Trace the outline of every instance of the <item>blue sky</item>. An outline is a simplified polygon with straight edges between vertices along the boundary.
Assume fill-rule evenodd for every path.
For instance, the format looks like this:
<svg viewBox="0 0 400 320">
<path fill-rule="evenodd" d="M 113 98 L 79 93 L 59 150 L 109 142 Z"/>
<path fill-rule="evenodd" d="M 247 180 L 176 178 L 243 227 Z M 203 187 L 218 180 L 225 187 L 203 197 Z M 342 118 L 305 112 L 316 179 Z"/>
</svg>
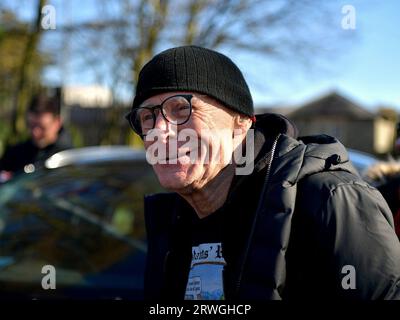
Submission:
<svg viewBox="0 0 400 320">
<path fill-rule="evenodd" d="M 354 42 L 344 48 L 344 52 L 339 52 L 337 57 L 329 62 L 331 71 L 318 73 L 314 75 L 302 74 L 294 79 L 284 79 L 274 84 L 270 94 L 265 94 L 261 92 L 253 91 L 254 98 L 257 104 L 298 104 L 312 99 L 332 90 L 337 90 L 367 108 L 373 109 L 379 105 L 385 105 L 393 107 L 400 111 L 400 1 L 394 0 L 384 0 L 382 1 L 343 1 L 343 4 L 353 4 L 356 10 L 356 29 L 342 32 L 356 32 Z"/>
<path fill-rule="evenodd" d="M 337 27 L 342 28 L 340 23 L 342 18 L 341 7 L 346 4 L 353 5 L 356 11 L 356 30 L 342 30 L 344 37 L 346 32 L 354 33 L 352 43 L 347 44 L 325 63 L 325 67 L 321 71 L 317 68 L 311 72 L 297 68 L 284 70 L 281 65 L 266 61 L 260 66 L 261 61 L 254 65 L 254 59 L 229 53 L 232 59 L 239 64 L 249 82 L 256 106 L 267 105 L 297 105 L 313 99 L 329 91 L 336 90 L 371 110 L 380 105 L 393 107 L 400 111 L 400 19 L 400 0 L 349 0 L 339 2 L 337 6 Z M 73 13 L 73 17 L 66 17 L 62 14 L 64 9 L 73 7 L 77 4 L 76 0 L 70 1 L 54 0 L 48 2 L 57 8 L 57 23 L 63 23 L 63 18 L 68 18 L 75 21 L 80 19 L 85 20 L 92 15 L 91 8 L 96 1 L 90 0 L 79 0 L 80 10 Z M 53 81 L 63 81 L 69 84 L 88 84 L 92 81 L 89 76 L 75 75 L 72 69 L 68 78 L 59 77 L 62 72 L 53 70 L 47 74 L 47 79 Z M 17 10 L 22 17 L 29 19 L 32 13 L 31 8 L 36 1 L 26 0 L 7 1 L 7 5 Z M 264 81 L 268 86 L 260 86 Z"/>
</svg>

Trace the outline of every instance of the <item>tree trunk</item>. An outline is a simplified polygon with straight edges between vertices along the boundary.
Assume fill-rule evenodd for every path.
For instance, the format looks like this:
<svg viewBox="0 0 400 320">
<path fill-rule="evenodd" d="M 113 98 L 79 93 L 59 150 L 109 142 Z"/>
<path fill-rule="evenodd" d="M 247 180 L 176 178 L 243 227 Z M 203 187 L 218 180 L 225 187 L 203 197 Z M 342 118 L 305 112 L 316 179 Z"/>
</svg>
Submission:
<svg viewBox="0 0 400 320">
<path fill-rule="evenodd" d="M 38 0 L 36 11 L 35 25 L 27 40 L 26 47 L 21 64 L 20 64 L 18 81 L 14 98 L 14 109 L 12 115 L 11 131 L 7 143 L 15 143 L 18 139 L 22 137 L 25 131 L 25 127 L 26 107 L 29 101 L 31 95 L 30 84 L 28 83 L 29 75 L 29 68 L 32 62 L 32 58 L 37 48 L 40 39 L 41 29 L 41 11 L 47 0 Z"/>
</svg>

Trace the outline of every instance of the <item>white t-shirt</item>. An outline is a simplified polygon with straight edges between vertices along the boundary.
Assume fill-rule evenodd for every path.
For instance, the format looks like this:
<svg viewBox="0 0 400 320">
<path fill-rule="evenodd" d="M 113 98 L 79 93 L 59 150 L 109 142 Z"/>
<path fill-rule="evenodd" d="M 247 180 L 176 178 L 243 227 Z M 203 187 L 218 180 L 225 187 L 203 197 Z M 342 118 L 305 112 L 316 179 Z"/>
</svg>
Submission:
<svg viewBox="0 0 400 320">
<path fill-rule="evenodd" d="M 192 247 L 192 258 L 190 271 L 186 288 L 185 300 L 224 300 L 223 275 L 223 269 L 226 264 L 225 260 L 222 254 L 222 247 L 221 243 L 204 243 Z"/>
</svg>

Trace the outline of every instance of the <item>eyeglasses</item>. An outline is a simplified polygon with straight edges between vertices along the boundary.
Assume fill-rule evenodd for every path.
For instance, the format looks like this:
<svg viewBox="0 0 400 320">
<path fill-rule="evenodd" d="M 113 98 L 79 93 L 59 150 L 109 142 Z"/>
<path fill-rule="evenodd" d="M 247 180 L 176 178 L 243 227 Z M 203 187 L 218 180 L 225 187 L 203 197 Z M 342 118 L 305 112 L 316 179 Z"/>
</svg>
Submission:
<svg viewBox="0 0 400 320">
<path fill-rule="evenodd" d="M 165 120 L 175 125 L 182 125 L 188 121 L 192 112 L 192 107 L 191 100 L 193 95 L 183 95 L 175 95 L 167 98 L 159 105 L 148 107 L 140 107 L 133 110 L 125 116 L 134 132 L 135 132 L 142 137 L 146 136 L 149 130 L 154 129 L 157 117 L 160 111 Z M 156 110 L 161 110 L 157 112 Z"/>
</svg>

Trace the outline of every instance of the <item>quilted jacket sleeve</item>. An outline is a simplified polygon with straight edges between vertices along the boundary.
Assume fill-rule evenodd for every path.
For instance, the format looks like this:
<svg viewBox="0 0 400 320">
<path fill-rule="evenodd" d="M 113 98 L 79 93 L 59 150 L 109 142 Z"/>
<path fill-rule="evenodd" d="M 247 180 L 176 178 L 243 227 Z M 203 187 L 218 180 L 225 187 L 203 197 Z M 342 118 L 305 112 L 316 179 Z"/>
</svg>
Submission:
<svg viewBox="0 0 400 320">
<path fill-rule="evenodd" d="M 314 217 L 318 225 L 318 240 L 320 247 L 327 251 L 331 270 L 336 278 L 338 295 L 346 299 L 364 299 L 368 300 L 381 299 L 400 299 L 400 243 L 394 231 L 392 215 L 387 204 L 379 192 L 362 181 L 345 181 L 337 184 L 328 191 L 326 198 L 322 201 L 319 213 Z"/>
</svg>

